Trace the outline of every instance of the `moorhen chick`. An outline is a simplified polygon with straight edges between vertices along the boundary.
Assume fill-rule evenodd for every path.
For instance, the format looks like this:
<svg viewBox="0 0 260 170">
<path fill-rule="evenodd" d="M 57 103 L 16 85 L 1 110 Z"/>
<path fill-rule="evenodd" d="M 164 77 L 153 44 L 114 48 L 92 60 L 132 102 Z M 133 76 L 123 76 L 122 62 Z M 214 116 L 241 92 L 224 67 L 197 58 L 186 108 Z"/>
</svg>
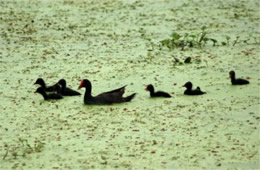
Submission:
<svg viewBox="0 0 260 170">
<path fill-rule="evenodd" d="M 198 87 L 194 90 L 192 90 L 192 86 L 193 86 L 191 82 L 186 82 L 188 83 L 184 83 L 186 84 L 182 86 L 187 88 L 186 89 L 184 92 L 185 95 L 201 95 L 206 94 L 206 92 L 202 92 L 200 88 L 201 87 Z"/>
<path fill-rule="evenodd" d="M 54 90 L 54 84 L 53 86 L 49 86 L 47 87 L 44 80 L 42 78 L 38 78 L 35 82 L 34 84 L 36 85 L 37 84 L 41 86 L 44 90 L 46 92 L 53 92 Z"/>
<path fill-rule="evenodd" d="M 244 79 L 238 78 L 237 80 L 235 77 L 235 73 L 233 70 L 229 72 L 229 77 L 230 75 L 232 85 L 244 85 L 249 84 L 249 81 Z"/>
<path fill-rule="evenodd" d="M 78 88 L 79 89 L 84 88 L 86 89 L 84 97 L 84 104 L 110 104 L 117 103 L 128 102 L 132 100 L 135 97 L 136 93 L 133 93 L 133 94 L 126 97 L 123 97 L 123 95 L 125 91 L 125 86 L 122 87 L 108 92 L 102 93 L 94 97 L 91 95 L 92 87 L 91 82 L 87 79 L 83 79 L 85 80 L 82 80 Z"/>
<path fill-rule="evenodd" d="M 54 93 L 47 94 L 43 87 L 39 87 L 35 92 L 36 93 L 38 93 L 42 95 L 44 99 L 45 100 L 58 99 L 62 99 L 63 98 L 60 94 Z"/>
<path fill-rule="evenodd" d="M 152 84 L 149 84 L 146 88 L 145 90 L 150 92 L 150 97 L 154 98 L 155 97 L 161 97 L 170 98 L 171 96 L 171 95 L 165 92 L 161 91 L 157 91 L 156 93 Z"/>
<path fill-rule="evenodd" d="M 53 85 L 53 93 L 55 93 L 61 95 L 61 88 L 62 88 L 60 84 L 56 83 L 57 84 Z"/>
<path fill-rule="evenodd" d="M 60 94 L 63 96 L 75 96 L 82 95 L 80 93 L 67 87 L 66 88 L 66 83 L 65 79 L 60 79 L 62 80 L 58 80 L 60 81 L 57 83 L 61 85 Z"/>
</svg>

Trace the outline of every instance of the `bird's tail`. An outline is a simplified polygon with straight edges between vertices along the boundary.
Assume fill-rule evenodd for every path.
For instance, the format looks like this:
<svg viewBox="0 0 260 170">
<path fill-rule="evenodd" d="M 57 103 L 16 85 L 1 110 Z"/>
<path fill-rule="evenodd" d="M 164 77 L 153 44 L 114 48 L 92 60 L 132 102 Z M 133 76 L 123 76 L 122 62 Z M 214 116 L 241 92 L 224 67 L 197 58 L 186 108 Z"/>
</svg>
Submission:
<svg viewBox="0 0 260 170">
<path fill-rule="evenodd" d="M 131 100 L 135 97 L 136 93 L 133 93 L 133 94 L 124 98 L 124 101 L 127 102 L 131 101 Z"/>
</svg>

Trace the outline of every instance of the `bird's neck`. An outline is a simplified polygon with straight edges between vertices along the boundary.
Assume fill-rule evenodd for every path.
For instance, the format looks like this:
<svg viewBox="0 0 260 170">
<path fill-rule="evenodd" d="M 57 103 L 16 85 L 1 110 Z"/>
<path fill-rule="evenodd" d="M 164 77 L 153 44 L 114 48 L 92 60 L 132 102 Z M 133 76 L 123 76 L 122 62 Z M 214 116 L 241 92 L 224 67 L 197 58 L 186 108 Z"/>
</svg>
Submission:
<svg viewBox="0 0 260 170">
<path fill-rule="evenodd" d="M 153 96 L 155 94 L 154 89 L 151 89 L 150 92 L 150 96 Z"/>
<path fill-rule="evenodd" d="M 41 86 L 45 89 L 46 89 L 46 85 L 45 82 L 42 82 Z"/>
<path fill-rule="evenodd" d="M 65 91 L 66 85 L 61 85 L 60 91 L 63 92 Z"/>
<path fill-rule="evenodd" d="M 187 87 L 187 91 L 192 91 L 192 85 L 191 87 Z"/>
<path fill-rule="evenodd" d="M 92 98 L 93 98 L 91 94 L 91 88 L 86 88 L 85 92 L 84 99 L 85 100 Z"/>
<path fill-rule="evenodd" d="M 235 76 L 231 76 L 231 82 L 232 84 L 236 81 Z"/>
</svg>

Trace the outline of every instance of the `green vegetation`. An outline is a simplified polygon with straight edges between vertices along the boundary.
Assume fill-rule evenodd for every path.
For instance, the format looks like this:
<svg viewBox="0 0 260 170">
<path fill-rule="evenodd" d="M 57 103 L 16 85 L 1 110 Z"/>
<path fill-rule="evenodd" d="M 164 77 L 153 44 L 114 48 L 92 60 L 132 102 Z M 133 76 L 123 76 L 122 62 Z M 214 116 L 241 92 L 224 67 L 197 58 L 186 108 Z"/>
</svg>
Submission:
<svg viewBox="0 0 260 170">
<path fill-rule="evenodd" d="M 5 144 L 5 151 L 6 151 L 2 159 L 5 160 L 8 156 L 8 155 L 12 156 L 13 159 L 15 159 L 19 156 L 25 157 L 26 155 L 34 153 L 40 152 L 42 151 L 44 147 L 44 143 L 39 140 L 40 139 L 35 139 L 33 143 L 34 144 L 29 144 L 28 140 L 26 139 L 19 138 L 16 144 Z"/>
<path fill-rule="evenodd" d="M 172 50 L 173 49 L 177 48 L 181 48 L 183 50 L 187 47 L 193 48 L 191 47 L 200 48 L 204 46 L 209 42 L 212 42 L 213 46 L 215 46 L 217 42 L 217 40 L 213 38 L 209 38 L 206 31 L 206 27 L 205 26 L 201 28 L 201 32 L 197 34 L 190 34 L 186 33 L 183 35 L 176 33 L 177 32 L 172 33 L 171 38 L 169 39 L 162 40 L 161 43 L 162 45 L 167 47 Z"/>
<path fill-rule="evenodd" d="M 183 34 L 183 35 L 176 32 L 174 32 L 171 34 L 171 38 L 160 41 L 161 45 L 165 46 L 169 49 L 172 50 L 177 48 L 181 48 L 181 50 L 183 50 L 188 47 L 189 48 L 201 48 L 205 46 L 207 44 L 211 44 L 214 46 L 218 45 L 227 46 L 234 46 L 237 44 L 243 43 L 248 44 L 259 44 L 258 38 L 254 37 L 254 42 L 249 42 L 250 40 L 249 38 L 242 40 L 241 41 L 240 36 L 236 36 L 233 40 L 230 36 L 227 35 L 225 36 L 225 40 L 218 43 L 218 41 L 214 38 L 212 38 L 208 37 L 208 34 L 204 25 L 201 29 L 201 32 L 200 32 L 196 34 L 191 34 L 187 33 Z"/>
<path fill-rule="evenodd" d="M 226 45 L 230 45 L 230 41 L 231 37 L 229 36 L 225 36 L 226 40 L 226 42 L 222 41 L 221 44 L 221 45 L 225 46 Z M 236 36 L 236 39 L 233 41 L 232 46 L 235 46 L 237 44 L 240 37 L 241 36 Z M 244 43 L 247 43 L 248 40 L 244 40 Z"/>
</svg>

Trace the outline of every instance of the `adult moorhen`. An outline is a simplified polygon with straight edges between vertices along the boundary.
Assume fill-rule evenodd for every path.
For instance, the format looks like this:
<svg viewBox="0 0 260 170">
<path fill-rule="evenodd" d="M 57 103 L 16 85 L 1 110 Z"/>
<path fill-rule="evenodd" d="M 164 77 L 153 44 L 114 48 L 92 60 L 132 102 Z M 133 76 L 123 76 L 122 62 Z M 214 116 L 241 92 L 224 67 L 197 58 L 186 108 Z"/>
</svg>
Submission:
<svg viewBox="0 0 260 170">
<path fill-rule="evenodd" d="M 45 92 L 53 92 L 54 90 L 54 84 L 53 86 L 49 86 L 47 87 L 44 80 L 42 78 L 38 78 L 35 82 L 34 84 L 38 84 L 39 85 L 43 88 Z"/>
<path fill-rule="evenodd" d="M 194 90 L 192 90 L 192 86 L 193 86 L 191 82 L 186 82 L 188 83 L 184 83 L 186 84 L 182 86 L 187 88 L 186 89 L 184 92 L 185 95 L 201 95 L 206 94 L 206 92 L 202 92 L 200 88 L 201 87 L 198 87 Z"/>
<path fill-rule="evenodd" d="M 39 87 L 35 92 L 36 93 L 38 93 L 42 95 L 44 99 L 45 100 L 58 99 L 62 99 L 63 98 L 60 94 L 54 93 L 47 94 L 43 87 Z"/>
<path fill-rule="evenodd" d="M 171 96 L 171 95 L 165 92 L 161 91 L 157 91 L 156 93 L 152 84 L 149 84 L 146 88 L 145 90 L 150 92 L 150 97 L 154 98 L 155 97 L 161 97 L 170 98 Z"/>
<path fill-rule="evenodd" d="M 58 84 L 62 85 L 61 86 L 60 94 L 63 96 L 75 96 L 82 95 L 80 93 L 71 89 L 67 87 L 66 88 L 66 83 L 65 79 L 62 79 L 58 81 Z"/>
<path fill-rule="evenodd" d="M 235 77 L 235 73 L 233 70 L 229 72 L 229 77 L 230 75 L 232 85 L 244 85 L 249 84 L 249 81 L 244 79 L 238 78 L 237 80 Z"/>
<path fill-rule="evenodd" d="M 122 87 L 108 92 L 102 93 L 94 97 L 91 95 L 92 87 L 91 82 L 87 79 L 83 79 L 85 80 L 82 80 L 78 88 L 78 89 L 85 88 L 87 88 L 86 89 L 84 97 L 84 104 L 110 104 L 117 103 L 128 102 L 132 100 L 135 97 L 136 93 L 133 93 L 132 95 L 125 97 L 123 97 L 123 95 L 125 91 L 125 86 Z"/>
</svg>

